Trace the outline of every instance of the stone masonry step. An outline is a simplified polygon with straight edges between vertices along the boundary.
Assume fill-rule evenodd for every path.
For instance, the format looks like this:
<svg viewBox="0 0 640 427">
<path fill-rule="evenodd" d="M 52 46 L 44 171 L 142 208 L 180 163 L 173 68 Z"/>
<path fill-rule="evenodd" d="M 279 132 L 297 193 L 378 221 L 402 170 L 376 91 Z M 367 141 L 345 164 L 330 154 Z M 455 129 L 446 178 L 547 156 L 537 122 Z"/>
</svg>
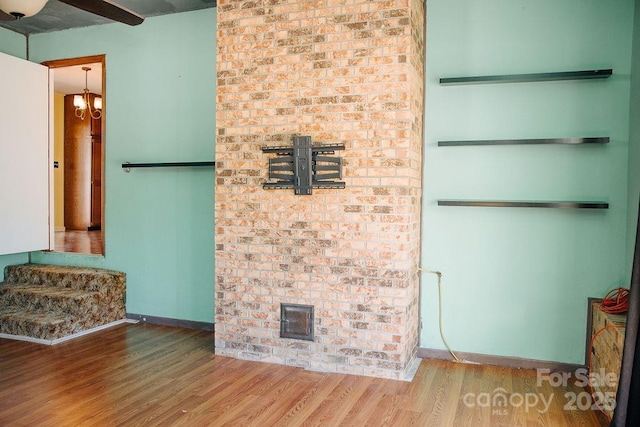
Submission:
<svg viewBox="0 0 640 427">
<path fill-rule="evenodd" d="M 88 314 L 97 312 L 101 298 L 101 294 L 97 292 L 87 291 L 81 291 L 69 288 L 63 288 L 30 284 L 10 283 L 0 286 L 0 307 L 9 306 L 19 306 L 25 308 L 33 308 L 38 310 L 51 311 L 60 310 L 67 314 L 83 317 Z"/>
<path fill-rule="evenodd" d="M 125 273 L 104 269 L 31 264 L 6 266 L 4 283 L 0 283 L 0 333 L 23 336 L 47 340 L 53 340 L 111 323 L 126 318 L 125 302 L 126 278 Z"/>
<path fill-rule="evenodd" d="M 115 291 L 124 293 L 126 275 L 124 273 L 110 270 L 93 268 L 73 267 L 33 264 L 24 264 L 22 265 L 14 265 L 5 267 L 5 283 L 18 283 L 70 288 L 80 290 L 102 292 Z"/>
<path fill-rule="evenodd" d="M 82 331 L 82 325 L 66 314 L 58 311 L 40 311 L 33 309 L 26 311 L 23 307 L 15 306 L 0 307 L 0 333 L 23 336 L 47 340 L 55 340 Z"/>
</svg>

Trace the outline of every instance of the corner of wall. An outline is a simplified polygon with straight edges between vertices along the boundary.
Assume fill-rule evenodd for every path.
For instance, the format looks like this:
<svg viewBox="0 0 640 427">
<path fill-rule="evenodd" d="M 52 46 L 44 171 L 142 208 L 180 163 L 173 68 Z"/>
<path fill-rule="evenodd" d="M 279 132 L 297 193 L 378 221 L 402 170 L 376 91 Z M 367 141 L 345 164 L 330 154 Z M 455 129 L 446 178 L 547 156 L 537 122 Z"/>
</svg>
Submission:
<svg viewBox="0 0 640 427">
<path fill-rule="evenodd" d="M 23 59 L 28 59 L 28 36 L 9 29 L 0 28 L 0 52 Z"/>
<path fill-rule="evenodd" d="M 640 171 L 637 165 L 640 164 L 640 123 L 633 119 L 640 115 L 640 0 L 635 0 L 634 14 L 633 37 L 631 55 L 631 74 L 629 118 L 628 174 L 627 220 L 626 265 L 626 283 L 630 282 L 635 243 L 636 229 L 638 222 L 638 208 L 640 200 Z"/>
</svg>

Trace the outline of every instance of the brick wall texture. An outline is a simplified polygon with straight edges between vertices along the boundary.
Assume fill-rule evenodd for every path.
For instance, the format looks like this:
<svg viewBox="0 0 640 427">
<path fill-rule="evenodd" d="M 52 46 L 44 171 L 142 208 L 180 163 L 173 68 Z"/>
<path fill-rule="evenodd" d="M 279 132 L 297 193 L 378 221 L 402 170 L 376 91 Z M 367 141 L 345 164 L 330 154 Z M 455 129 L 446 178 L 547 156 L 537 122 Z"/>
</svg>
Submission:
<svg viewBox="0 0 640 427">
<path fill-rule="evenodd" d="M 416 356 L 418 333 L 418 304 L 422 143 L 424 84 L 424 3 L 412 0 L 368 1 L 356 0 L 218 0 L 215 224 L 216 354 L 304 367 L 309 369 L 402 379 Z M 314 189 L 313 195 L 294 196 L 293 190 L 263 190 L 262 183 L 268 181 L 268 159 L 274 155 L 262 153 L 261 147 L 290 145 L 294 136 L 310 135 L 314 144 L 345 143 L 345 150 L 334 153 L 343 158 L 345 189 Z M 315 306 L 314 342 L 279 338 L 281 302 Z"/>
</svg>

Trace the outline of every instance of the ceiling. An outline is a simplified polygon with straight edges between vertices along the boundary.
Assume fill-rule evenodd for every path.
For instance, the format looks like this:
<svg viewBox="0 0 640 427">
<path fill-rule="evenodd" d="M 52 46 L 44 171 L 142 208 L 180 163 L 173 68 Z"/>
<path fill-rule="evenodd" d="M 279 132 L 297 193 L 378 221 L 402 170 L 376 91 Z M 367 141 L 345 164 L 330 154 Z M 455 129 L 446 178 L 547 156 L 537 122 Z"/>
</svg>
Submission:
<svg viewBox="0 0 640 427">
<path fill-rule="evenodd" d="M 0 21 L 0 27 L 6 28 L 22 34 L 34 34 L 50 32 L 74 28 L 98 25 L 114 22 L 60 2 L 56 0 L 49 0 L 41 12 L 31 17 L 15 21 Z M 209 8 L 216 6 L 216 0 L 114 0 L 114 2 L 144 16 L 149 17 Z"/>
<path fill-rule="evenodd" d="M 57 68 L 53 68 L 54 78 L 54 91 L 65 95 L 82 93 L 85 85 L 85 71 L 82 70 L 82 67 L 90 67 L 91 69 L 87 74 L 87 86 L 90 92 L 96 94 L 102 95 L 102 63 L 90 63 L 81 65 Z"/>
</svg>

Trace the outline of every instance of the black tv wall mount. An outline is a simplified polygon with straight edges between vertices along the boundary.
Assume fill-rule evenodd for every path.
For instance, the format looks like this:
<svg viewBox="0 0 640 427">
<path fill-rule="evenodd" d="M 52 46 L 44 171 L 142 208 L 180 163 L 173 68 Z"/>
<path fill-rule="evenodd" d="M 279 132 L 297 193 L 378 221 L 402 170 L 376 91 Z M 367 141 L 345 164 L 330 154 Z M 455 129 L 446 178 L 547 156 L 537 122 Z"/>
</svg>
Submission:
<svg viewBox="0 0 640 427">
<path fill-rule="evenodd" d="M 342 158 L 329 156 L 326 154 L 333 154 L 338 150 L 345 150 L 344 144 L 312 145 L 310 136 L 299 136 L 293 138 L 293 146 L 263 147 L 262 152 L 267 153 L 274 153 L 277 157 L 269 159 L 269 180 L 276 181 L 263 183 L 263 189 L 274 189 L 293 188 L 296 195 L 312 195 L 312 188 L 345 188 L 345 182 L 339 181 L 342 177 Z"/>
</svg>

